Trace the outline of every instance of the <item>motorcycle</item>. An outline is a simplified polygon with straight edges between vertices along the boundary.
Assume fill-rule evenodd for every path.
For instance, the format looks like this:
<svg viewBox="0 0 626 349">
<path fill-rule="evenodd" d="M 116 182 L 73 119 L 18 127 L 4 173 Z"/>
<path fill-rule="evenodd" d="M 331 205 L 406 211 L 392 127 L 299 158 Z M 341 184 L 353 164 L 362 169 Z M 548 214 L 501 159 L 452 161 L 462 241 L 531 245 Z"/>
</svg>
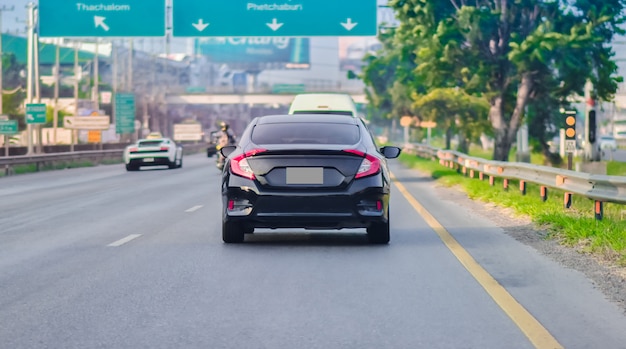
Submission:
<svg viewBox="0 0 626 349">
<path fill-rule="evenodd" d="M 219 150 L 221 149 L 221 146 L 218 145 L 216 148 L 217 149 L 217 153 L 216 166 L 220 171 L 223 170 L 225 161 L 225 159 L 224 157 Z"/>
</svg>

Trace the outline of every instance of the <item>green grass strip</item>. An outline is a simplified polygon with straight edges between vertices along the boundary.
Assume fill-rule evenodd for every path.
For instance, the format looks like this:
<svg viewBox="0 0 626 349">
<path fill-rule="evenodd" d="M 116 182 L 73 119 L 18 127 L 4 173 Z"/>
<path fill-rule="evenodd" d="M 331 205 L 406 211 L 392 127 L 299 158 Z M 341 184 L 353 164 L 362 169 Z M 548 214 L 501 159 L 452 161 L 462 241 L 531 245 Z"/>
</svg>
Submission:
<svg viewBox="0 0 626 349">
<path fill-rule="evenodd" d="M 509 190 L 503 190 L 503 179 L 496 179 L 494 186 L 490 186 L 487 175 L 483 181 L 478 180 L 478 173 L 473 179 L 458 173 L 454 170 L 441 166 L 438 162 L 420 158 L 403 152 L 398 159 L 407 166 L 428 173 L 441 184 L 448 187 L 457 186 L 461 187 L 471 199 L 480 200 L 493 203 L 499 206 L 513 209 L 518 214 L 530 217 L 535 224 L 549 232 L 548 237 L 555 239 L 563 244 L 577 248 L 580 252 L 593 254 L 622 266 L 626 266 L 626 210 L 626 206 L 612 203 L 604 203 L 604 218 L 599 221 L 594 218 L 594 201 L 586 198 L 574 195 L 571 208 L 566 209 L 563 204 L 564 192 L 556 189 L 548 188 L 548 198 L 546 202 L 541 201 L 539 185 L 527 183 L 525 196 L 519 189 L 519 181 L 509 180 Z"/>
</svg>

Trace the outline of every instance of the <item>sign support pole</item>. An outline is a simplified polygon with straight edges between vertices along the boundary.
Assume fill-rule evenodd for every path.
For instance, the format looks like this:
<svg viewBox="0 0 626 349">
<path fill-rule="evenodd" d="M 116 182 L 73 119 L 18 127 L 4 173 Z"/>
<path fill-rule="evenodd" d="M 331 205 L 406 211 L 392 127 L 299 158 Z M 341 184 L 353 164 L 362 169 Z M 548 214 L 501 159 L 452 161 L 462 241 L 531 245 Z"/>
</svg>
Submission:
<svg viewBox="0 0 626 349">
<path fill-rule="evenodd" d="M 30 2 L 27 6 L 27 27 L 28 31 L 27 38 L 27 77 L 26 98 L 28 104 L 33 102 L 33 55 L 33 46 L 34 28 L 33 21 L 34 7 L 34 3 Z M 27 148 L 27 154 L 32 156 L 33 152 L 32 125 L 33 124 L 27 123 L 27 137 L 28 141 Z"/>
</svg>

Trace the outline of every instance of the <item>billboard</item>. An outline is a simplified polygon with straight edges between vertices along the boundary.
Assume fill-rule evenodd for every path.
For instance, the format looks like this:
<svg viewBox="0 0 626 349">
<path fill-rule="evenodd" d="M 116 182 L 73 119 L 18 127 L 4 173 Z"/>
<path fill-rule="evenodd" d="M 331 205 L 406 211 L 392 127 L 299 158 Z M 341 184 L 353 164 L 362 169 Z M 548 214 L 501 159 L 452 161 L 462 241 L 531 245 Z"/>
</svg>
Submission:
<svg viewBox="0 0 626 349">
<path fill-rule="evenodd" d="M 218 37 L 216 38 L 196 38 L 196 53 L 205 56 L 211 63 L 227 64 L 231 69 L 252 70 L 279 69 L 310 69 L 310 44 L 308 38 L 270 37 Z"/>
</svg>

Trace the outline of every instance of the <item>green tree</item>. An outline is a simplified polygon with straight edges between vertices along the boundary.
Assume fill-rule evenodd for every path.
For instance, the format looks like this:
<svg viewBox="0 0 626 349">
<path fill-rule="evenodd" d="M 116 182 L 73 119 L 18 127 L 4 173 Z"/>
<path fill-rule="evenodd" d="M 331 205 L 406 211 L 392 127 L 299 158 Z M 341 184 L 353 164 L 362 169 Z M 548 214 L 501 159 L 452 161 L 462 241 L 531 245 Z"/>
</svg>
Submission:
<svg viewBox="0 0 626 349">
<path fill-rule="evenodd" d="M 470 1 L 460 0 L 437 1 L 418 0 L 391 0 L 390 5 L 394 8 L 401 23 L 396 32 L 396 43 L 410 47 L 415 54 L 417 80 L 426 89 L 457 86 L 470 94 L 484 97 L 489 103 L 489 118 L 495 139 L 494 160 L 506 160 L 528 105 L 533 103 L 555 105 L 561 103 L 568 96 L 575 94 L 582 95 L 585 82 L 589 79 L 595 86 L 594 95 L 601 100 L 611 100 L 621 79 L 615 75 L 618 68 L 612 60 L 614 53 L 608 44 L 616 33 L 623 33 L 619 27 L 624 21 L 624 2 L 619 0 L 609 1 L 479 0 Z M 547 93 L 543 85 L 556 87 Z"/>
<path fill-rule="evenodd" d="M 490 129 L 487 117 L 489 109 L 489 105 L 485 99 L 473 96 L 458 88 L 436 88 L 425 95 L 421 95 L 414 93 L 412 97 L 415 101 L 413 106 L 421 120 L 434 121 L 437 123 L 438 127 L 445 131 L 446 139 L 446 149 L 450 149 L 451 145 L 451 138 L 454 134 L 458 134 L 460 139 L 458 151 L 467 152 L 469 147 L 470 142 L 478 139 L 482 133 L 489 133 Z"/>
<path fill-rule="evenodd" d="M 21 76 L 21 72 L 25 70 L 25 65 L 18 62 L 14 54 L 10 53 L 3 53 L 2 58 L 2 91 L 3 89 L 2 97 L 3 113 L 9 115 L 10 119 L 17 120 L 21 128 L 25 127 L 24 118 L 18 116 L 22 115 L 20 111 L 23 105 L 25 98 L 25 91 L 23 90 L 25 79 Z"/>
</svg>

